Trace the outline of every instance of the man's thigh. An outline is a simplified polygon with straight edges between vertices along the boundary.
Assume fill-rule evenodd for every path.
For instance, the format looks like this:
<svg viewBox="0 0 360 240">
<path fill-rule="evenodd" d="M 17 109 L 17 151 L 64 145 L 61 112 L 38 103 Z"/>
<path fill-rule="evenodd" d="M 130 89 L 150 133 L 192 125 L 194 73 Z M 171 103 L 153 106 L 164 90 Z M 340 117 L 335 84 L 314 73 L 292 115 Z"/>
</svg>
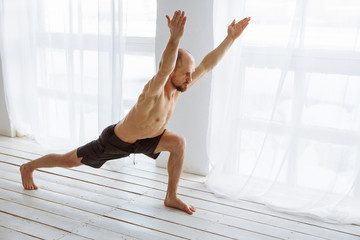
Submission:
<svg viewBox="0 0 360 240">
<path fill-rule="evenodd" d="M 185 147 L 185 139 L 184 137 L 180 135 L 167 130 L 166 130 L 162 137 L 161 137 L 160 141 L 155 150 L 154 153 L 158 153 L 163 151 L 167 151 L 171 152 L 177 150 L 181 148 L 181 149 Z"/>
<path fill-rule="evenodd" d="M 83 157 L 78 157 L 77 154 L 77 149 L 73 150 L 63 155 L 64 160 L 69 162 L 73 167 L 83 165 L 81 162 L 81 159 L 82 161 Z"/>
</svg>

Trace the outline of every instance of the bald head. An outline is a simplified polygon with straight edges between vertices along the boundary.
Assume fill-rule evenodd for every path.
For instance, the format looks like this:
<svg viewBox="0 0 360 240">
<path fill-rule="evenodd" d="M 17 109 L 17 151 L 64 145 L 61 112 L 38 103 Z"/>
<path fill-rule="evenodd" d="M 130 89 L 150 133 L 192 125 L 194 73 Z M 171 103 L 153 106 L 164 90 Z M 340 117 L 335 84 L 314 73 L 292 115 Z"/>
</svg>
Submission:
<svg viewBox="0 0 360 240">
<path fill-rule="evenodd" d="M 179 68 L 183 62 L 183 58 L 189 58 L 193 59 L 193 57 L 190 52 L 184 49 L 180 48 L 178 50 L 177 60 L 176 61 L 175 69 Z"/>
<path fill-rule="evenodd" d="M 190 60 L 194 61 L 194 59 L 190 52 L 184 49 L 180 48 L 178 49 L 178 53 L 176 61 L 175 68 L 174 70 L 178 69 L 182 64 L 183 62 L 183 58 L 186 58 L 186 60 Z M 160 61 L 159 66 L 159 70 L 161 67 L 162 62 Z"/>
</svg>

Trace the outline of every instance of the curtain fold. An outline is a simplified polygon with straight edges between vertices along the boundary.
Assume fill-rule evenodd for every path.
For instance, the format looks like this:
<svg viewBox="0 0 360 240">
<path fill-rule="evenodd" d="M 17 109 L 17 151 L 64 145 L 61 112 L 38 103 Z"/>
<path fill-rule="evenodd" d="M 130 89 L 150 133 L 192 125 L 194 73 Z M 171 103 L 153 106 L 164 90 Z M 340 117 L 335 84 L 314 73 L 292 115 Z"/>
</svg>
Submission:
<svg viewBox="0 0 360 240">
<path fill-rule="evenodd" d="M 73 148 L 94 139 L 104 127 L 119 120 L 123 114 L 122 97 L 122 79 L 123 59 L 125 48 L 124 28 L 126 19 L 124 15 L 122 0 L 76 0 L 72 1 L 26 0 L 2 0 L 3 37 L 2 41 L 2 56 L 4 68 L 4 78 L 9 106 L 10 116 L 16 130 L 23 134 L 30 135 L 42 144 L 50 148 L 63 149 Z"/>
<path fill-rule="evenodd" d="M 211 170 L 205 185 L 217 195 L 238 199 L 244 199 L 263 203 L 276 210 L 314 218 L 333 223 L 360 223 L 359 193 L 360 147 L 360 59 L 359 55 L 360 47 L 359 33 L 360 27 L 360 4 L 355 1 L 309 1 L 301 0 L 268 2 L 264 0 L 244 1 L 218 1 L 214 0 L 214 41 L 216 46 L 223 38 L 227 27 L 233 19 L 250 16 L 252 19 L 248 27 L 213 73 L 211 108 L 208 151 L 211 163 Z"/>
</svg>

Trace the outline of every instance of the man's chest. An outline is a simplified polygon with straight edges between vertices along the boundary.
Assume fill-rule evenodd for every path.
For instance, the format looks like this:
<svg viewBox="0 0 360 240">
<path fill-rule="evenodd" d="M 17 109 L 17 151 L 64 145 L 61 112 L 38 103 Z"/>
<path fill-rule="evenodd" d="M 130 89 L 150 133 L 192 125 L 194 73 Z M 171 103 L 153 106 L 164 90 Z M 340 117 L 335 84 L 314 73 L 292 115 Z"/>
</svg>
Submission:
<svg viewBox="0 0 360 240">
<path fill-rule="evenodd" d="M 160 96 L 156 101 L 155 100 L 151 110 L 151 115 L 156 118 L 157 121 L 163 122 L 167 122 L 171 117 L 174 111 L 177 99 L 178 98 L 172 97 L 173 98 L 168 98 L 164 96 Z"/>
</svg>

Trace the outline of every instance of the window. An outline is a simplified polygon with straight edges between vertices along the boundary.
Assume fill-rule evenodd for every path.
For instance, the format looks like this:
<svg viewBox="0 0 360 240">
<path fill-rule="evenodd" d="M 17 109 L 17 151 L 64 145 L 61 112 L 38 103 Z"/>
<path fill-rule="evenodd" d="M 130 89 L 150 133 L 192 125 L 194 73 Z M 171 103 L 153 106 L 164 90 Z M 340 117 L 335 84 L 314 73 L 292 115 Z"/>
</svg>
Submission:
<svg viewBox="0 0 360 240">
<path fill-rule="evenodd" d="M 239 138 L 250 139 L 261 139 L 267 128 L 280 79 L 284 81 L 271 125 L 273 141 L 285 148 L 274 153 L 271 146 L 264 146 L 264 156 L 276 155 L 274 159 L 283 159 L 287 147 L 292 149 L 291 163 L 287 167 L 287 175 L 280 176 L 281 181 L 286 181 L 304 187 L 319 189 L 325 188 L 321 179 L 315 183 L 312 179 L 306 178 L 306 172 L 315 172 L 326 179 L 336 172 L 345 180 L 349 169 L 344 169 L 335 162 L 343 156 L 346 166 L 355 166 L 355 160 L 359 158 L 358 146 L 360 125 L 358 124 L 360 93 L 360 73 L 357 66 L 360 47 L 358 12 L 360 12 L 360 5 L 355 1 L 331 1 L 331 5 L 322 0 L 312 1 L 288 1 L 280 0 L 272 1 L 257 0 L 247 2 L 246 7 L 247 15 L 252 16 L 252 22 L 243 37 L 242 65 L 239 71 L 244 73 L 244 81 L 240 83 L 243 87 L 241 106 L 238 110 Z M 256 160 L 256 155 L 252 156 L 251 151 L 255 152 L 256 147 L 260 148 L 261 140 L 250 143 L 242 140 L 242 150 L 250 155 L 244 158 L 250 166 L 248 170 L 242 165 L 240 171 L 244 173 L 251 172 L 251 158 Z M 290 146 L 280 144 L 285 130 L 293 127 L 297 129 Z M 329 156 L 329 148 L 334 159 L 329 158 L 325 160 L 320 156 Z M 263 173 L 259 172 L 257 176 L 262 177 Z M 340 188 L 333 191 L 344 190 Z M 334 165 L 328 164 L 333 161 Z"/>
<path fill-rule="evenodd" d="M 125 7 L 127 12 L 126 37 L 126 53 L 124 59 L 124 67 L 123 76 L 124 80 L 123 87 L 124 105 L 125 113 L 130 110 L 135 103 L 143 88 L 147 81 L 151 79 L 155 73 L 155 46 L 156 24 L 156 0 L 128 0 Z"/>
<path fill-rule="evenodd" d="M 44 126 L 53 138 L 64 139 L 74 138 L 72 131 L 78 128 L 82 118 L 88 119 L 85 124 L 92 127 L 85 127 L 83 139 L 91 139 L 97 136 L 98 116 L 99 108 L 98 104 L 99 88 L 103 87 L 99 81 L 99 65 L 109 66 L 109 71 L 115 71 L 111 67 L 111 59 L 114 50 L 106 44 L 98 44 L 100 40 L 111 41 L 118 41 L 117 37 L 111 34 L 123 30 L 125 37 L 125 50 L 122 75 L 121 85 L 123 110 L 121 115 L 126 114 L 135 103 L 145 84 L 155 73 L 156 0 L 125 0 L 121 1 L 99 0 L 76 0 L 72 1 L 40 0 L 34 8 L 34 13 L 32 17 L 35 35 L 34 41 L 37 66 L 37 87 L 39 95 L 38 104 L 40 112 L 50 113 L 58 110 L 54 115 L 57 123 Z M 69 129 L 70 124 L 73 130 L 66 131 L 60 129 Z M 121 23 L 125 23 L 122 29 Z"/>
</svg>

